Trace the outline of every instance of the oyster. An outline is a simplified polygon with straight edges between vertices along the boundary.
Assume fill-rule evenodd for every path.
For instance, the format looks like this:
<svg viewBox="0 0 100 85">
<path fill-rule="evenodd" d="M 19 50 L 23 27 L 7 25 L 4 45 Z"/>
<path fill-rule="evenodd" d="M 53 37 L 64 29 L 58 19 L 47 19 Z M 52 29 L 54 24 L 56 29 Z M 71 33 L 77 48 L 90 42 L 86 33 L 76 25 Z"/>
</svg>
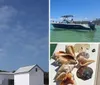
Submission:
<svg viewBox="0 0 100 85">
<path fill-rule="evenodd" d="M 89 49 L 90 47 L 90 45 L 88 44 L 75 44 L 74 47 L 74 49 L 76 53 L 79 52 L 85 51 Z"/>
<path fill-rule="evenodd" d="M 70 46 L 65 46 L 65 50 L 67 54 L 72 54 L 70 55 L 75 56 L 74 48 L 71 44 Z"/>
<path fill-rule="evenodd" d="M 78 61 L 80 66 L 86 66 L 96 61 L 93 60 L 90 60 L 83 57 L 85 56 L 81 56 L 77 58 Z"/>
<path fill-rule="evenodd" d="M 77 77 L 83 80 L 87 80 L 91 78 L 93 73 L 93 72 L 92 68 L 88 67 L 84 66 L 86 67 L 81 67 L 78 69 L 76 75 L 77 73 Z"/>
</svg>

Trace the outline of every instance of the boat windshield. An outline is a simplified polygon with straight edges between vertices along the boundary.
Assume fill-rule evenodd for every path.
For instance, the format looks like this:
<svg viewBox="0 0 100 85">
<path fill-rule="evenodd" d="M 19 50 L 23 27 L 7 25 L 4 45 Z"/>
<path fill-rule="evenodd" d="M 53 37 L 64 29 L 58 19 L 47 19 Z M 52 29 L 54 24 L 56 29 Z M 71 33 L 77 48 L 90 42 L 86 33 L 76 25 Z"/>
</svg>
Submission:
<svg viewBox="0 0 100 85">
<path fill-rule="evenodd" d="M 62 21 L 64 23 L 73 23 L 73 18 L 68 19 L 70 18 L 63 18 Z"/>
<path fill-rule="evenodd" d="M 53 23 L 68 23 L 66 24 L 70 23 L 74 23 L 73 16 L 74 15 L 64 15 L 66 16 L 61 16 L 60 20 L 58 21 L 59 20 L 55 21 L 57 20 L 52 20 Z"/>
</svg>

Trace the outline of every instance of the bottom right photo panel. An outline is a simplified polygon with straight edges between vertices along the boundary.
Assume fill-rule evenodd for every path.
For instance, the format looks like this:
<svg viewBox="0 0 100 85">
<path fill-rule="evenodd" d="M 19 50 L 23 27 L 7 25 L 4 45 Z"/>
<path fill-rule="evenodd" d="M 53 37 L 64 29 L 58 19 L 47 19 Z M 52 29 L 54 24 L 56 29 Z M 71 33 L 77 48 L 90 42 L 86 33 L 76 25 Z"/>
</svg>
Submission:
<svg viewBox="0 0 100 85">
<path fill-rule="evenodd" d="M 99 75 L 100 75 L 99 71 L 100 63 L 99 65 L 100 59 L 100 44 L 96 43 L 95 44 L 93 43 L 56 43 L 52 44 L 54 43 L 50 44 L 50 50 L 49 71 L 50 72 L 49 75 L 49 81 L 50 85 L 99 85 L 98 83 L 99 79 Z"/>
</svg>

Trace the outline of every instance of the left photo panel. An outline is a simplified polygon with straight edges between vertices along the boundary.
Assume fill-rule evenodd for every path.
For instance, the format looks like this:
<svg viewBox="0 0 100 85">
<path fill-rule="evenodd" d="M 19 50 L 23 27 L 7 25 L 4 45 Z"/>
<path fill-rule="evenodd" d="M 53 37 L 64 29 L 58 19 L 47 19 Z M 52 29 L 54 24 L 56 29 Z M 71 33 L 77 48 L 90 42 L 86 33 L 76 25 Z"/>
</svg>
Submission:
<svg viewBox="0 0 100 85">
<path fill-rule="evenodd" d="M 49 0 L 0 0 L 0 85 L 49 85 L 49 72 L 48 51 L 49 47 L 48 44 L 49 38 L 48 40 L 49 18 Z"/>
</svg>

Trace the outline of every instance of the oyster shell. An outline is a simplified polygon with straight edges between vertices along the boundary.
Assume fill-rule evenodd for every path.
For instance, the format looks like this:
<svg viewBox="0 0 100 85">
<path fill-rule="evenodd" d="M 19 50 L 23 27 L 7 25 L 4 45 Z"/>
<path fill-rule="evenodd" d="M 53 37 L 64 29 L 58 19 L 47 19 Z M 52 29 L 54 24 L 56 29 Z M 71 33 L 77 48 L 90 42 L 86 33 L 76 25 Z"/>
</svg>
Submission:
<svg viewBox="0 0 100 85">
<path fill-rule="evenodd" d="M 93 73 L 93 72 L 92 68 L 88 67 L 84 66 L 86 67 L 81 67 L 78 69 L 76 75 L 77 73 L 77 77 L 83 80 L 87 80 L 91 78 Z"/>
</svg>

